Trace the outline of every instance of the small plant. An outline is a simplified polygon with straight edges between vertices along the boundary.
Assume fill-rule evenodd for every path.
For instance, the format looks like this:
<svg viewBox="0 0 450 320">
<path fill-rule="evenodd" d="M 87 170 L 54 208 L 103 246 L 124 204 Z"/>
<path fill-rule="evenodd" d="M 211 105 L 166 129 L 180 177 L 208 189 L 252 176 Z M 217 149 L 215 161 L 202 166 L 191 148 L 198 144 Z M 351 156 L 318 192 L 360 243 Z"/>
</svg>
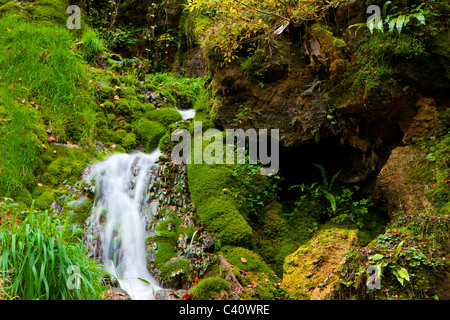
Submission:
<svg viewBox="0 0 450 320">
<path fill-rule="evenodd" d="M 86 60 L 89 62 L 97 62 L 98 59 L 103 50 L 103 42 L 93 30 L 90 29 L 84 33 L 82 39 L 82 51 Z"/>
<path fill-rule="evenodd" d="M 15 220 L 9 223 L 10 227 L 10 232 L 4 223 L 1 227 L 0 240 L 0 270 L 8 270 L 7 274 L 8 282 L 2 286 L 9 296 L 27 300 L 37 299 L 56 300 L 75 300 L 100 299 L 100 294 L 103 287 L 102 268 L 86 257 L 87 250 L 81 242 L 74 242 L 73 232 L 69 229 L 68 220 L 62 221 L 49 215 L 47 211 L 43 213 L 35 212 L 32 205 L 30 212 L 20 226 Z M 72 269 L 80 271 L 73 275 Z"/>
<path fill-rule="evenodd" d="M 396 31 L 401 34 L 403 28 L 411 22 L 411 21 L 416 20 L 418 25 L 426 25 L 425 17 L 432 14 L 431 10 L 432 8 L 431 4 L 424 2 L 419 5 L 413 5 L 407 8 L 411 12 L 406 13 L 402 11 L 390 1 L 386 1 L 383 5 L 381 12 L 373 14 L 366 23 L 360 23 L 349 26 L 349 28 L 357 27 L 357 30 L 362 27 L 367 26 L 372 34 L 374 30 L 378 30 L 382 33 L 384 33 L 387 26 L 387 32 L 392 33 Z"/>
<path fill-rule="evenodd" d="M 313 164 L 320 170 L 322 177 L 322 183 L 321 185 L 315 182 L 310 185 L 303 184 L 291 186 L 291 188 L 300 188 L 303 193 L 296 205 L 299 206 L 308 206 L 308 203 L 316 203 L 319 207 L 323 207 L 323 211 L 327 213 L 328 218 L 339 224 L 354 223 L 361 228 L 363 227 L 363 219 L 368 213 L 368 209 L 372 204 L 371 199 L 366 199 L 354 200 L 354 191 L 347 187 L 341 186 L 335 186 L 334 183 L 340 172 L 340 171 L 334 175 L 330 181 L 328 181 L 325 170 L 320 164 Z M 323 205 L 327 203 L 330 205 Z"/>
</svg>

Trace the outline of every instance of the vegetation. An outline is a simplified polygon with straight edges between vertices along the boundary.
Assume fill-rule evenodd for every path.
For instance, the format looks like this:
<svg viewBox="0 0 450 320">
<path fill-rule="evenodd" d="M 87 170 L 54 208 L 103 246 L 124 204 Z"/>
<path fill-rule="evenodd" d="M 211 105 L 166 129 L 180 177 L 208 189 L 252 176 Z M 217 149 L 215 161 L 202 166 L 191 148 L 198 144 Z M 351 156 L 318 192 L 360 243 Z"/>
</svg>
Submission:
<svg viewBox="0 0 450 320">
<path fill-rule="evenodd" d="M 0 266 L 4 273 L 2 277 L 6 276 L 3 288 L 8 296 L 13 299 L 19 298 L 24 300 L 45 299 L 81 300 L 90 299 L 99 299 L 104 286 L 102 275 L 103 271 L 100 266 L 88 259 L 86 255 L 87 251 L 79 239 L 75 238 L 73 231 L 69 231 L 68 220 L 62 222 L 59 218 L 54 219 L 47 212 L 43 213 L 35 212 L 32 206 L 29 214 L 19 226 L 13 221 L 10 226 L 2 225 L 3 230 L 0 234 L 0 246 L 2 254 L 0 261 Z"/>
<path fill-rule="evenodd" d="M 380 17 L 364 21 L 367 3 L 336 0 L 280 1 L 239 0 L 139 1 L 75 1 L 82 9 L 81 29 L 69 30 L 66 25 L 68 0 L 38 0 L 34 1 L 0 1 L 0 185 L 0 299 L 45 300 L 104 299 L 112 294 L 115 281 L 105 282 L 103 267 L 90 256 L 101 257 L 100 246 L 91 248 L 84 234 L 95 198 L 95 180 L 91 186 L 82 178 L 90 164 L 114 153 L 151 152 L 157 148 L 162 152 L 158 170 L 143 200 L 146 218 L 148 267 L 159 284 L 169 288 L 166 298 L 190 299 L 446 299 L 450 294 L 442 279 L 448 279 L 448 255 L 450 195 L 449 167 L 450 123 L 448 100 L 450 69 L 448 3 L 439 0 L 379 1 Z M 202 130 L 215 129 L 222 138 L 226 129 L 270 128 L 280 123 L 280 171 L 273 175 L 261 175 L 262 163 L 250 164 L 245 153 L 245 164 L 190 164 L 186 166 L 173 163 L 170 154 L 176 142 L 170 136 L 177 128 L 194 132 L 194 121 L 202 121 Z M 374 266 L 381 281 L 381 289 L 367 287 Z M 182 110 L 194 109 L 195 119 L 183 120 Z M 211 147 L 210 142 L 202 141 L 202 151 Z M 99 223 L 104 223 L 107 216 L 103 211 Z M 180 288 L 188 292 L 179 297 Z"/>
</svg>

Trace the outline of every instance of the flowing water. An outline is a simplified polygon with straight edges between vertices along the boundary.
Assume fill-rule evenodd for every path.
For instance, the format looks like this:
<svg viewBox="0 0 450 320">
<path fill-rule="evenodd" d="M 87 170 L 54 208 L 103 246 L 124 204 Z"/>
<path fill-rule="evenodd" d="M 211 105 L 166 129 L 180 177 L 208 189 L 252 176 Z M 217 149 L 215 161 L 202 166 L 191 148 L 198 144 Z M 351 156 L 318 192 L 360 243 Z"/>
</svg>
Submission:
<svg viewBox="0 0 450 320">
<path fill-rule="evenodd" d="M 96 189 L 95 199 L 91 217 L 97 221 L 106 220 L 104 224 L 96 223 L 101 226 L 100 230 L 103 262 L 108 272 L 114 275 L 119 281 L 120 287 L 128 293 L 132 299 L 139 300 L 152 299 L 156 291 L 161 289 L 147 269 L 146 259 L 145 238 L 146 234 L 143 207 L 144 198 L 148 185 L 152 178 L 151 170 L 161 154 L 156 150 L 149 154 L 140 153 L 130 154 L 114 154 L 105 160 L 93 165 L 89 177 L 95 179 Z"/>
<path fill-rule="evenodd" d="M 195 110 L 193 109 L 181 109 L 177 108 L 177 110 L 182 116 L 184 120 L 191 119 L 193 119 L 195 116 Z"/>
</svg>

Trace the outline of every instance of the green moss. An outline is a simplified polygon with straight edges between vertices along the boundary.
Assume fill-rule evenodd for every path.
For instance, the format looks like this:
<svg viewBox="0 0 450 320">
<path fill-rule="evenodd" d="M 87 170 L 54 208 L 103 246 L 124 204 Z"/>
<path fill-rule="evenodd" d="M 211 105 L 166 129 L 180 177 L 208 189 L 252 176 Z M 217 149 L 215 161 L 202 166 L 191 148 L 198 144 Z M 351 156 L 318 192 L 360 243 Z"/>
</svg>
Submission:
<svg viewBox="0 0 450 320">
<path fill-rule="evenodd" d="M 105 100 L 103 103 L 103 109 L 104 109 L 106 113 L 112 113 L 114 110 L 114 103 L 110 100 Z"/>
<path fill-rule="evenodd" d="M 160 139 L 161 139 L 165 132 L 165 127 L 161 124 L 154 121 L 150 121 L 146 119 L 141 119 L 134 123 L 137 139 L 142 144 L 144 148 L 143 150 L 147 152 L 151 151 L 157 147 Z"/>
<path fill-rule="evenodd" d="M 168 242 L 169 243 L 173 246 L 175 247 L 176 246 L 178 237 L 176 232 L 172 231 L 162 230 L 163 231 L 159 231 L 158 233 L 151 237 L 151 241 L 152 240 L 158 243 L 164 242 Z"/>
<path fill-rule="evenodd" d="M 221 250 L 224 252 L 224 255 L 230 263 L 242 270 L 250 271 L 256 273 L 263 273 L 267 275 L 273 274 L 273 272 L 269 266 L 265 263 L 259 255 L 245 248 L 239 247 L 225 247 Z M 246 262 L 243 262 L 243 258 L 244 258 Z"/>
<path fill-rule="evenodd" d="M 252 229 L 245 220 L 239 213 L 237 210 L 234 210 L 222 215 L 215 220 L 209 224 L 210 228 L 218 233 L 218 242 L 219 246 L 226 245 L 231 245 L 249 247 L 249 248 L 253 247 L 253 240 Z"/>
<path fill-rule="evenodd" d="M 168 242 L 164 241 L 157 243 L 157 248 L 156 252 L 154 256 L 154 260 L 157 266 L 161 268 L 162 267 L 172 258 L 176 257 L 177 255 L 176 250 L 174 246 Z"/>
<path fill-rule="evenodd" d="M 191 268 L 187 259 L 183 258 L 176 258 L 178 259 L 173 259 L 164 264 L 161 268 L 161 275 L 163 282 L 175 284 L 178 286 L 187 282 L 181 279 L 188 279 L 189 277 Z"/>
<path fill-rule="evenodd" d="M 127 150 L 132 149 L 136 146 L 136 135 L 132 133 L 128 133 L 122 137 L 120 142 L 121 142 L 122 147 Z"/>
<path fill-rule="evenodd" d="M 342 57 L 342 49 L 346 47 L 346 44 L 344 40 L 334 37 L 332 33 L 324 28 L 319 23 L 315 23 L 310 27 L 309 31 L 313 37 L 319 41 L 321 45 L 321 50 L 328 56 L 332 58 L 332 60 Z"/>
<path fill-rule="evenodd" d="M 190 290 L 190 294 L 193 294 L 195 300 L 209 300 L 213 299 L 215 295 L 223 291 L 229 292 L 229 284 L 226 280 L 219 278 L 211 278 L 209 279 L 202 279 L 195 287 Z"/>
<path fill-rule="evenodd" d="M 80 226 L 83 226 L 85 221 L 89 216 L 91 212 L 93 204 L 92 200 L 86 197 L 83 197 L 75 201 L 72 201 L 66 204 L 64 208 L 69 211 L 74 212 L 71 216 L 71 222 L 76 224 Z M 106 215 L 102 212 L 101 219 L 105 219 Z"/>
<path fill-rule="evenodd" d="M 131 99 L 136 98 L 136 92 L 134 88 L 130 87 L 122 87 L 119 92 L 119 97 L 123 99 Z"/>
<path fill-rule="evenodd" d="M 111 87 L 107 85 L 100 85 L 98 88 L 98 93 L 97 93 L 99 101 L 104 101 L 110 99 L 108 100 L 113 100 L 115 95 L 117 94 L 114 88 Z"/>
<path fill-rule="evenodd" d="M 209 198 L 218 194 L 227 186 L 231 178 L 231 169 L 225 165 L 215 165 L 193 164 L 188 165 L 188 172 L 189 188 L 193 202 L 198 207 L 200 207 L 208 202 Z"/>
<path fill-rule="evenodd" d="M 116 115 L 121 116 L 128 120 L 132 119 L 131 118 L 131 109 L 129 104 L 126 100 L 120 99 L 121 100 L 116 100 L 114 106 L 115 104 L 115 113 Z"/>
<path fill-rule="evenodd" d="M 48 167 L 43 177 L 43 182 L 48 183 L 55 186 L 61 183 L 66 180 L 70 184 L 74 185 L 80 178 L 83 170 L 88 164 L 90 157 L 88 153 L 81 150 L 77 148 L 71 148 L 64 147 L 60 148 L 57 148 L 57 157 Z"/>
<path fill-rule="evenodd" d="M 184 129 L 188 130 L 188 127 L 183 123 L 174 123 L 170 125 L 169 126 L 167 132 L 160 140 L 158 147 L 161 152 L 166 152 L 170 153 L 173 149 L 179 142 L 177 141 L 171 141 L 171 136 L 173 132 L 178 129 Z"/>
<path fill-rule="evenodd" d="M 37 209 L 44 210 L 50 209 L 51 206 L 54 200 L 54 194 L 52 190 L 46 190 L 48 191 L 44 191 L 35 201 L 35 206 Z"/>
<path fill-rule="evenodd" d="M 332 278 L 330 283 L 326 280 L 331 272 L 335 272 L 344 264 L 346 254 L 355 246 L 358 238 L 357 230 L 334 228 L 320 230 L 315 236 L 306 243 L 298 248 L 295 252 L 287 256 L 284 264 L 283 287 L 290 296 L 295 299 L 309 299 L 312 292 L 311 288 L 315 288 L 319 282 L 330 286 L 329 289 L 324 291 L 322 298 L 330 298 L 329 294 L 335 290 L 336 277 Z"/>
<path fill-rule="evenodd" d="M 23 188 L 19 191 L 14 195 L 13 194 L 13 198 L 16 202 L 25 204 L 28 207 L 30 207 L 33 199 L 31 193 L 25 188 Z"/>
<path fill-rule="evenodd" d="M 0 15 L 4 16 L 5 15 L 13 14 L 20 15 L 26 20 L 31 20 L 31 19 L 30 15 L 26 12 L 22 12 L 24 11 L 24 6 L 14 1 L 9 1 L 0 6 Z"/>
<path fill-rule="evenodd" d="M 197 213 L 201 222 L 218 235 L 218 245 L 237 245 L 247 247 L 252 247 L 252 229 L 245 220 L 236 207 L 233 196 L 225 191 L 231 180 L 231 170 L 229 166 L 223 165 L 190 164 L 188 167 L 188 174 L 189 188 L 193 202 L 197 209 Z"/>
<path fill-rule="evenodd" d="M 158 122 L 164 125 L 165 126 L 167 126 L 183 119 L 180 113 L 175 109 L 165 108 L 164 108 L 156 110 L 145 112 L 145 117 L 149 120 Z"/>
<path fill-rule="evenodd" d="M 213 223 L 218 224 L 218 222 L 213 221 L 217 219 L 223 215 L 232 213 L 234 216 L 237 211 L 236 206 L 233 200 L 230 196 L 224 195 L 217 195 L 207 199 L 207 204 L 205 207 L 201 206 L 198 208 L 206 208 L 201 212 L 202 217 L 201 218 L 204 223 L 211 224 Z M 215 229 L 220 229 L 219 227 Z"/>
<path fill-rule="evenodd" d="M 194 45 L 195 42 L 199 40 L 203 37 L 204 33 L 210 26 L 212 22 L 210 18 L 206 15 L 202 14 L 193 14 L 185 10 L 182 17 L 180 21 L 180 31 L 184 33 L 191 45 Z"/>
<path fill-rule="evenodd" d="M 97 129 L 97 134 L 99 138 L 103 143 L 114 142 L 116 136 L 114 132 L 105 127 L 102 127 Z"/>
</svg>

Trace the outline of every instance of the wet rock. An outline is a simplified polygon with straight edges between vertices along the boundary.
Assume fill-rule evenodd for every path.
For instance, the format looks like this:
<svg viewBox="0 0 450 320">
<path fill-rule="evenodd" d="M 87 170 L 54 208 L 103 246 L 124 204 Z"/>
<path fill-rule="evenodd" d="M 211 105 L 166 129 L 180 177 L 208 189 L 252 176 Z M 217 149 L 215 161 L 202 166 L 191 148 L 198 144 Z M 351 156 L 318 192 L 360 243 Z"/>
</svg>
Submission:
<svg viewBox="0 0 450 320">
<path fill-rule="evenodd" d="M 51 208 L 55 210 L 56 212 L 61 213 L 63 209 L 63 207 L 59 205 L 56 201 L 53 201 L 52 206 L 51 204 Z"/>
<path fill-rule="evenodd" d="M 108 300 L 131 300 L 130 296 L 127 293 L 127 292 L 118 288 L 110 288 L 112 289 L 108 289 L 104 294 L 104 297 Z"/>
<path fill-rule="evenodd" d="M 163 290 L 159 290 L 155 293 L 154 300 L 181 300 L 183 296 L 184 296 L 188 293 L 187 290 L 182 289 L 178 290 L 166 289 L 161 289 Z"/>
</svg>

